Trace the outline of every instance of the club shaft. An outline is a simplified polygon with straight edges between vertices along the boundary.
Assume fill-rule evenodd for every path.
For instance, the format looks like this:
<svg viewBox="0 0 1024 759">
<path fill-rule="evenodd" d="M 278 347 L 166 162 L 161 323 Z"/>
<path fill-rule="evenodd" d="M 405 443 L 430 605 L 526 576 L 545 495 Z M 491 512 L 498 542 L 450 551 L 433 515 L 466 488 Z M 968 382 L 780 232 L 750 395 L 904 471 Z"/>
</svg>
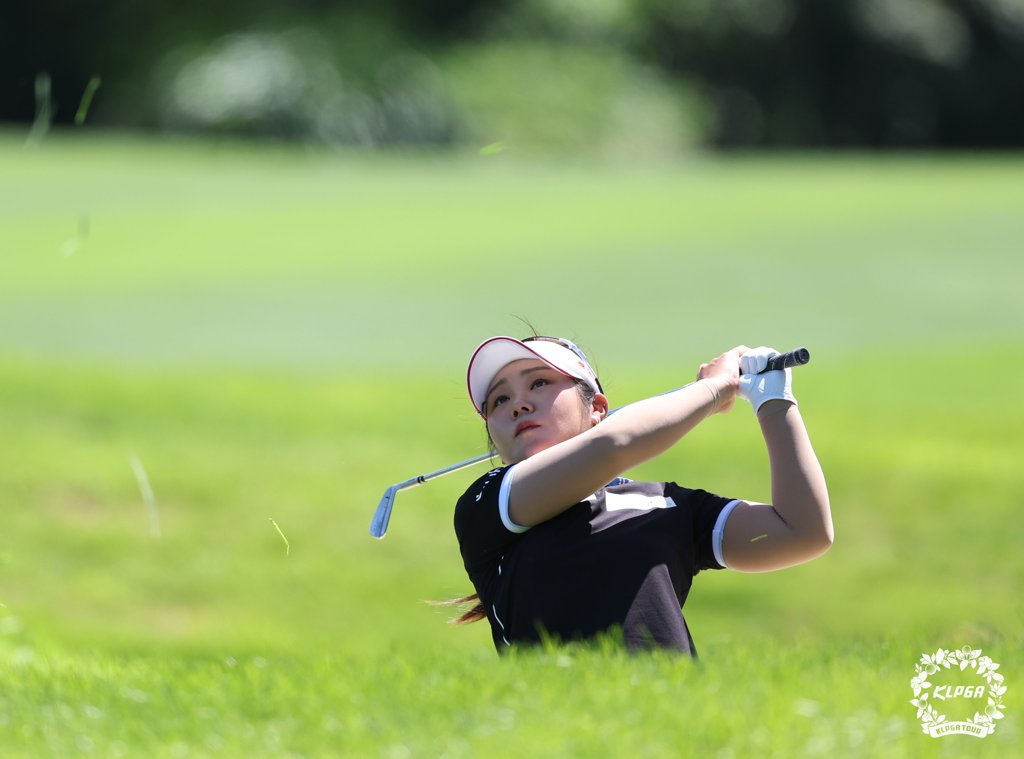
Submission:
<svg viewBox="0 0 1024 759">
<path fill-rule="evenodd" d="M 431 480 L 469 467 L 486 460 L 492 458 L 495 454 L 488 452 L 474 457 L 465 461 L 457 463 L 429 473 L 423 474 L 392 486 L 398 491 L 409 489 L 415 487 Z"/>
</svg>

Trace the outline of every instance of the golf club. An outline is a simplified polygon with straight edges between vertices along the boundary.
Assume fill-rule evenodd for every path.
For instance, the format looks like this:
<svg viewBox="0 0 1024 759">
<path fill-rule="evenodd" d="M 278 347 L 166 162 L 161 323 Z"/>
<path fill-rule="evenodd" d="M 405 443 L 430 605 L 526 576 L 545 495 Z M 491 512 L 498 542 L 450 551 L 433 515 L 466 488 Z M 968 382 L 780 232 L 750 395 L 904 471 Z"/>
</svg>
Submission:
<svg viewBox="0 0 1024 759">
<path fill-rule="evenodd" d="M 429 481 L 474 465 L 486 460 L 493 458 L 495 454 L 488 452 L 456 464 L 394 484 L 387 488 L 375 512 L 370 528 L 370 535 L 381 540 L 386 534 L 395 499 L 398 493 L 425 483 Z M 804 365 L 810 361 L 810 352 L 805 348 L 801 347 L 785 353 L 779 354 L 770 358 L 766 367 L 761 373 Z M 620 409 L 613 409 L 609 414 L 614 413 Z"/>
</svg>

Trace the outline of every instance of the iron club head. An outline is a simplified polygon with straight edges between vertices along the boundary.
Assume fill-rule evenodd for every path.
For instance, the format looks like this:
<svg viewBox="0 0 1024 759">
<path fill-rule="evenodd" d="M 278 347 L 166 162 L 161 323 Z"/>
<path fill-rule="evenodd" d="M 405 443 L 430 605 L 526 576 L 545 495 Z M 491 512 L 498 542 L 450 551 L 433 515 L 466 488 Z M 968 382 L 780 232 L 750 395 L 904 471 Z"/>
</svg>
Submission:
<svg viewBox="0 0 1024 759">
<path fill-rule="evenodd" d="M 370 529 L 370 534 L 376 538 L 381 539 L 385 536 L 393 507 L 394 501 L 398 491 L 398 485 L 391 485 L 385 492 L 375 512 Z"/>
</svg>

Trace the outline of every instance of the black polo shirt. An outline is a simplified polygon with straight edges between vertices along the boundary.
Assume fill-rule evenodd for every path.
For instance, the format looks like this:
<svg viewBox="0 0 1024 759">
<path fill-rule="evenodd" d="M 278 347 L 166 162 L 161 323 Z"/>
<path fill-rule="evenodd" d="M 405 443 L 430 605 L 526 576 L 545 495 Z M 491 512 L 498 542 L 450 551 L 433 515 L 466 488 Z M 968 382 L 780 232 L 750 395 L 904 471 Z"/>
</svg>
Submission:
<svg viewBox="0 0 1024 759">
<path fill-rule="evenodd" d="M 498 652 L 514 644 L 539 642 L 546 636 L 565 641 L 590 638 L 603 631 L 620 628 L 630 649 L 654 647 L 672 649 L 696 656 L 696 650 L 681 610 L 697 571 L 724 568 L 713 547 L 713 530 L 721 530 L 735 500 L 669 483 L 636 482 L 620 478 L 552 519 L 528 529 L 513 523 L 508 515 L 508 492 L 515 467 L 500 467 L 489 472 L 476 481 L 457 502 L 454 521 L 465 568 L 485 608 Z"/>
</svg>

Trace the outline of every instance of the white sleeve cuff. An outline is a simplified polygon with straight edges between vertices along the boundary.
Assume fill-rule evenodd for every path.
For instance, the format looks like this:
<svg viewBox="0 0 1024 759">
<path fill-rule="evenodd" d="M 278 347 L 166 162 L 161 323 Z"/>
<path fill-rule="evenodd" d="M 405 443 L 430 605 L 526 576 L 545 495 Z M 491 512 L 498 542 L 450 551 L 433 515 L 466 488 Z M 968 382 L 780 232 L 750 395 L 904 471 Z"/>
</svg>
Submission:
<svg viewBox="0 0 1024 759">
<path fill-rule="evenodd" d="M 728 568 L 723 556 L 723 552 L 722 548 L 723 544 L 725 526 L 729 516 L 735 507 L 744 502 L 740 500 L 733 500 L 723 508 L 718 517 L 712 533 L 712 540 L 714 557 L 718 564 L 725 568 Z"/>
<path fill-rule="evenodd" d="M 515 465 L 506 470 L 500 486 L 498 500 L 499 512 L 501 520 L 506 529 L 515 534 L 520 534 L 527 531 L 529 527 L 516 524 L 511 519 L 509 515 L 509 501 L 510 491 L 514 475 Z"/>
</svg>

